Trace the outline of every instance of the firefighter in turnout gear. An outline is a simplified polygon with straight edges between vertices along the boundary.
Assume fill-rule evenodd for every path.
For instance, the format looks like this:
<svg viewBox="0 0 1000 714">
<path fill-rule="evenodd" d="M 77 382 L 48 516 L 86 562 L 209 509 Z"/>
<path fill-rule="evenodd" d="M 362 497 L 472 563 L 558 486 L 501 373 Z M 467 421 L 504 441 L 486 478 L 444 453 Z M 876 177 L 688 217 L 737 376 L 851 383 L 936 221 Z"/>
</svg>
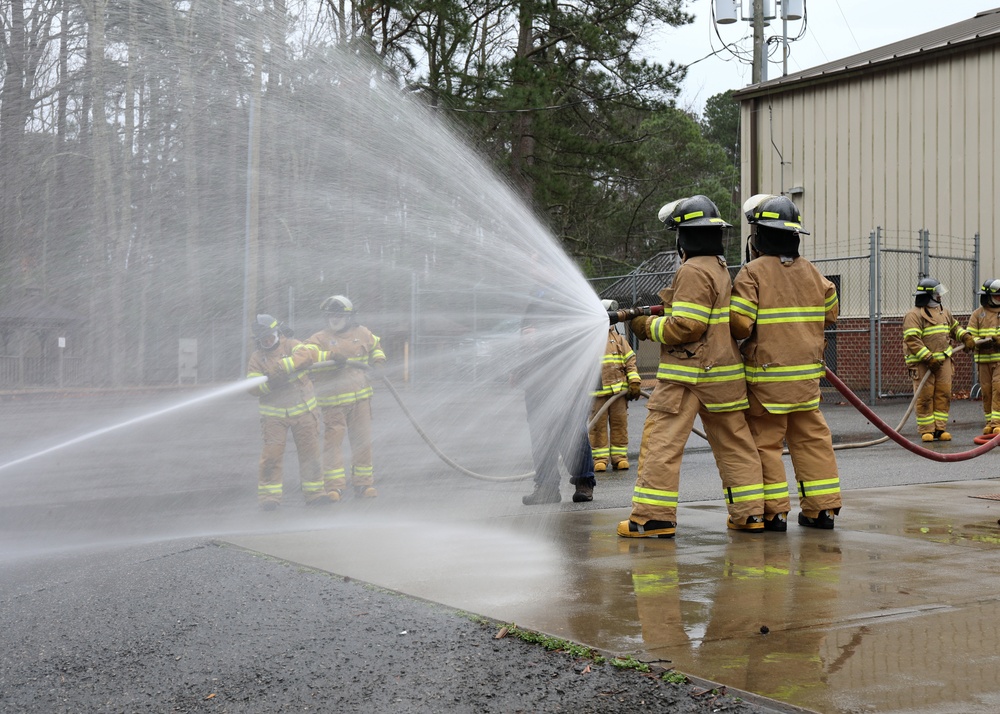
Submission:
<svg viewBox="0 0 1000 714">
<path fill-rule="evenodd" d="M 335 295 L 325 299 L 320 307 L 327 319 L 327 327 L 308 338 L 306 344 L 318 352 L 318 361 L 331 363 L 318 366 L 312 373 L 325 426 L 323 444 L 323 477 L 328 498 L 335 502 L 341 499 L 348 481 L 343 450 L 345 433 L 349 440 L 352 460 L 350 482 L 357 496 L 372 499 L 378 495 L 373 483 L 371 432 L 371 400 L 373 389 L 368 377 L 368 368 L 379 368 L 387 359 L 380 346 L 380 339 L 367 328 L 357 323 L 352 302 L 345 296 Z"/>
<path fill-rule="evenodd" d="M 637 371 L 635 354 L 625 337 L 613 326 L 610 326 L 597 389 L 591 393 L 594 398 L 589 422 L 593 421 L 598 412 L 613 399 L 601 420 L 590 428 L 589 437 L 593 455 L 595 473 L 606 471 L 610 462 L 615 470 L 627 470 L 630 466 L 627 459 L 628 441 L 628 425 L 627 402 L 640 398 L 641 378 Z M 618 310 L 616 302 L 605 299 L 602 303 L 608 311 Z M 613 398 L 622 392 L 627 394 L 623 397 Z"/>
<path fill-rule="evenodd" d="M 617 533 L 623 537 L 673 537 L 675 529 L 682 454 L 696 416 L 701 418 L 721 476 L 728 512 L 728 529 L 763 532 L 764 503 L 762 473 L 758 453 L 743 413 L 748 405 L 743 363 L 728 326 L 731 283 L 723 253 L 723 228 L 729 226 L 720 216 L 717 207 L 704 195 L 678 200 L 661 208 L 658 218 L 677 233 L 677 245 L 682 263 L 670 287 L 660 292 L 664 307 L 663 317 L 637 316 L 629 325 L 638 338 L 653 340 L 661 345 L 656 387 L 650 399 L 641 442 L 631 518 L 618 524 Z"/>
<path fill-rule="evenodd" d="M 800 234 L 805 234 L 797 206 L 785 196 L 758 194 L 747 201 L 743 208 L 752 230 L 748 246 L 749 260 L 735 277 L 730 309 L 730 329 L 733 337 L 741 342 L 750 402 L 747 418 L 763 467 L 766 530 L 786 532 L 791 500 L 782 456 L 783 444 L 787 443 L 799 494 L 799 525 L 831 530 L 841 507 L 841 490 L 830 430 L 820 410 L 820 379 L 824 374 L 825 328 L 835 324 L 839 310 L 836 287 L 799 253 Z"/>
<path fill-rule="evenodd" d="M 905 361 L 916 391 L 928 370 L 932 373 L 918 394 L 915 406 L 917 426 L 923 442 L 950 441 L 952 437 L 947 430 L 950 406 L 953 372 L 951 339 L 962 342 L 970 349 L 975 348 L 975 338 L 965 330 L 942 304 L 942 299 L 947 290 L 939 281 L 928 277 L 920 280 L 914 293 L 915 305 L 903 318 L 903 341 Z"/>
<path fill-rule="evenodd" d="M 974 340 L 975 351 L 973 356 L 977 369 L 982 394 L 985 423 L 983 430 L 984 435 L 1000 434 L 1000 279 L 991 278 L 983 283 L 980 293 L 980 307 L 972 313 L 967 324 L 968 332 Z"/>
<path fill-rule="evenodd" d="M 283 460 L 288 431 L 291 431 L 297 453 L 302 491 L 309 506 L 328 501 L 324 493 L 320 459 L 319 424 L 316 412 L 317 404 L 311 381 L 304 370 L 314 362 L 314 352 L 286 334 L 279 322 L 269 314 L 258 314 L 252 328 L 256 348 L 248 361 L 247 378 L 267 376 L 267 380 L 252 389 L 250 393 L 258 398 L 263 446 L 259 464 L 258 501 L 263 510 L 273 510 L 281 503 L 283 494 Z"/>
</svg>

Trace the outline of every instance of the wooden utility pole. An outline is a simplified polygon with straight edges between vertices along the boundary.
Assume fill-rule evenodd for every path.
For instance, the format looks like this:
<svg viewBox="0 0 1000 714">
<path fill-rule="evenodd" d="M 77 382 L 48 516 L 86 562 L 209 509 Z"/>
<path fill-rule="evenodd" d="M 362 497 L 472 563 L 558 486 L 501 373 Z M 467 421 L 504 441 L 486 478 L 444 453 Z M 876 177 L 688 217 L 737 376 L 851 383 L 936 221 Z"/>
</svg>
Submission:
<svg viewBox="0 0 1000 714">
<path fill-rule="evenodd" d="M 756 85 L 767 80 L 765 45 L 764 40 L 764 0 L 753 0 L 753 51 L 752 84 Z"/>
</svg>

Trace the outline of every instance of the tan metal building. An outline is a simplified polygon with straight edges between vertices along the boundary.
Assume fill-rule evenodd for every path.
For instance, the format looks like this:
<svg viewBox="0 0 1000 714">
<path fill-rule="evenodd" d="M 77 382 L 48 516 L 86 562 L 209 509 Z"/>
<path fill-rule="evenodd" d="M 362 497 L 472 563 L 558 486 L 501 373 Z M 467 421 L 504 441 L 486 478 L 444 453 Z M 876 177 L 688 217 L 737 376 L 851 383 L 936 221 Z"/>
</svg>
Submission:
<svg viewBox="0 0 1000 714">
<path fill-rule="evenodd" d="M 967 240 L 970 254 L 977 234 L 981 237 L 980 279 L 1000 275 L 1000 252 L 997 247 L 1000 218 L 1000 7 L 932 32 L 746 88 L 734 94 L 741 103 L 742 183 L 744 198 L 757 193 L 786 193 L 798 204 L 810 235 L 802 253 L 811 258 L 832 258 L 868 253 L 871 232 L 881 226 L 888 241 L 907 238 L 921 231 L 956 242 L 961 251 Z M 843 306 L 855 314 L 864 314 L 868 305 Z"/>
</svg>

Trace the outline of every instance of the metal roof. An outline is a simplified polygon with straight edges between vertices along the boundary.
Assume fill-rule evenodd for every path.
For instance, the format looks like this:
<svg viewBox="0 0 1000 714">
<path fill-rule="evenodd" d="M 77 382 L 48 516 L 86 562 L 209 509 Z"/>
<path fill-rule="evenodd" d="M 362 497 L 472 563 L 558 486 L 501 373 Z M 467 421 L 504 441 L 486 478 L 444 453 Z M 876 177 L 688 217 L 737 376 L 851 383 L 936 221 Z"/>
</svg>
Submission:
<svg viewBox="0 0 1000 714">
<path fill-rule="evenodd" d="M 680 265 L 679 257 L 676 251 L 663 251 L 646 260 L 629 274 L 621 277 L 600 291 L 599 296 L 603 299 L 616 300 L 622 308 L 638 305 L 656 304 L 660 302 L 657 293 L 669 284 Z"/>
<path fill-rule="evenodd" d="M 989 45 L 1000 43 L 1000 7 L 980 12 L 972 18 L 894 43 L 880 47 L 752 86 L 734 92 L 734 98 L 743 99 L 767 93 L 780 92 L 798 85 L 836 79 L 842 75 L 928 59 L 935 55 L 971 48 L 976 45 Z"/>
</svg>

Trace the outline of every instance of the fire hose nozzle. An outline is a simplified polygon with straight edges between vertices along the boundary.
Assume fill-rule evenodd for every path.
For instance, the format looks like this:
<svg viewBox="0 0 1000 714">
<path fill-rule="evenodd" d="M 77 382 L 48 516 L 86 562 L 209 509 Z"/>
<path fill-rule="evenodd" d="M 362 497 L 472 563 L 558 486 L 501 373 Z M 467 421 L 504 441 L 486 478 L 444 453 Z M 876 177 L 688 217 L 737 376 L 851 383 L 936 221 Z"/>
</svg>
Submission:
<svg viewBox="0 0 1000 714">
<path fill-rule="evenodd" d="M 639 316 L 661 316 L 665 313 L 663 305 L 651 305 L 649 306 L 637 306 L 630 308 L 622 309 L 615 311 L 608 311 L 609 322 L 611 325 L 627 321 Z"/>
</svg>

